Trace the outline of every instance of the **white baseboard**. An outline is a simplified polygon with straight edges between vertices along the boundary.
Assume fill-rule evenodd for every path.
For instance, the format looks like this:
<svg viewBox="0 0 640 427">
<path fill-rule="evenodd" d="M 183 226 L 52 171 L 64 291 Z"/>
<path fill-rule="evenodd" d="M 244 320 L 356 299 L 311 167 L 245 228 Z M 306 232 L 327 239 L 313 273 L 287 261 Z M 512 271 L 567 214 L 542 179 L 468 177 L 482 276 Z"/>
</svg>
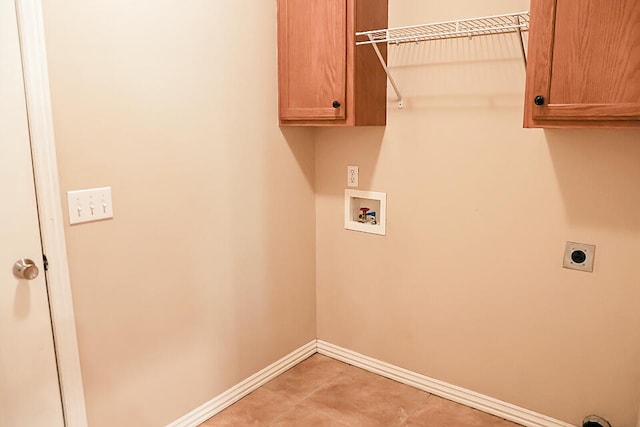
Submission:
<svg viewBox="0 0 640 427">
<path fill-rule="evenodd" d="M 517 423 L 527 427 L 575 427 L 575 426 L 493 398 L 419 374 L 329 343 L 318 339 L 317 344 L 317 352 L 327 356 L 394 380 L 447 399 Z"/>
<path fill-rule="evenodd" d="M 316 339 L 297 349 L 233 387 L 224 392 L 177 420 L 167 425 L 167 427 L 195 427 L 231 405 L 269 381 L 312 355 L 316 353 L 317 348 Z"/>
<path fill-rule="evenodd" d="M 269 381 L 312 355 L 316 352 L 427 392 L 508 420 L 529 427 L 576 427 L 569 424 L 503 401 L 435 379 L 408 370 L 358 353 L 321 340 L 313 340 L 209 401 L 165 427 L 195 427 L 231 405 Z"/>
</svg>

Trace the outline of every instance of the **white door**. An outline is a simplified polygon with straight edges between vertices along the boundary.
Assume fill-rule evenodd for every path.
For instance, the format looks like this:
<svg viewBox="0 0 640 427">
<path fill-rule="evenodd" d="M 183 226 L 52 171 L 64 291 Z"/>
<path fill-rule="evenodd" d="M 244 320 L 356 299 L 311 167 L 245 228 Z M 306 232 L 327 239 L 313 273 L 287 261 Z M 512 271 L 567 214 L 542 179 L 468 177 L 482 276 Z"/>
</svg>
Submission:
<svg viewBox="0 0 640 427">
<path fill-rule="evenodd" d="M 0 0 L 0 427 L 60 427 L 64 425 L 45 278 L 30 150 L 30 146 L 15 7 L 13 0 Z M 32 280 L 20 279 L 13 273 L 14 262 L 24 258 L 33 260 L 40 271 L 38 276 Z M 32 269 L 26 271 L 27 275 L 34 273 Z"/>
</svg>

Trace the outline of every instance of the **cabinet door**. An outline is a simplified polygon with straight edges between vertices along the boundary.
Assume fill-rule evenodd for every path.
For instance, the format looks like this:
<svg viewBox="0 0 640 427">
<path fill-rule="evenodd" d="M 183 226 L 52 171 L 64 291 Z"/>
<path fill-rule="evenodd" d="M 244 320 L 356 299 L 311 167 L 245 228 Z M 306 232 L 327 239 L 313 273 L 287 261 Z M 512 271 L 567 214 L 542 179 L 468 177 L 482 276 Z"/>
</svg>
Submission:
<svg viewBox="0 0 640 427">
<path fill-rule="evenodd" d="M 640 126 L 640 0 L 531 0 L 531 25 L 529 47 L 529 66 L 527 70 L 527 88 L 525 106 L 525 125 L 549 127 L 596 126 Z"/>
<path fill-rule="evenodd" d="M 347 13 L 346 0 L 279 0 L 278 23 L 279 55 L 280 119 L 285 120 L 333 120 L 345 118 L 346 105 L 346 27 Z"/>
</svg>

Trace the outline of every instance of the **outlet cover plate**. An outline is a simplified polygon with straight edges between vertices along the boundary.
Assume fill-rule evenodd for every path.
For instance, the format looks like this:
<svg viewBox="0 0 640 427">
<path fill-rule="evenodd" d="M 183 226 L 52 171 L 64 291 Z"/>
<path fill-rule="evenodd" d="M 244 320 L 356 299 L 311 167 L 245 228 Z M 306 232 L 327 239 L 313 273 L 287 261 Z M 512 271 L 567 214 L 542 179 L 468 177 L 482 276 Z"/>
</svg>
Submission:
<svg viewBox="0 0 640 427">
<path fill-rule="evenodd" d="M 359 167 L 357 166 L 356 166 L 351 165 L 347 166 L 347 186 L 350 187 L 358 187 L 359 185 Z"/>
<path fill-rule="evenodd" d="M 595 254 L 595 245 L 567 241 L 565 248 L 563 262 L 563 268 L 572 269 L 589 272 L 593 272 L 593 265 Z"/>
</svg>

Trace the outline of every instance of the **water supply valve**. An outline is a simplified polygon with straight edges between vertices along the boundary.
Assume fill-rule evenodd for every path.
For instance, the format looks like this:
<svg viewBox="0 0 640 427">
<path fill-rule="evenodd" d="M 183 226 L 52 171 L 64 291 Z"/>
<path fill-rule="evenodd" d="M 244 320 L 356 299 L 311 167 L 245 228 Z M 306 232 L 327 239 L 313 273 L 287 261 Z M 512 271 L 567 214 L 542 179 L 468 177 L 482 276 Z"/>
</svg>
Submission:
<svg viewBox="0 0 640 427">
<path fill-rule="evenodd" d="M 359 209 L 361 213 L 360 214 L 358 217 L 359 221 L 360 222 L 364 223 L 367 222 L 367 213 L 370 209 L 366 207 L 362 207 Z"/>
</svg>

